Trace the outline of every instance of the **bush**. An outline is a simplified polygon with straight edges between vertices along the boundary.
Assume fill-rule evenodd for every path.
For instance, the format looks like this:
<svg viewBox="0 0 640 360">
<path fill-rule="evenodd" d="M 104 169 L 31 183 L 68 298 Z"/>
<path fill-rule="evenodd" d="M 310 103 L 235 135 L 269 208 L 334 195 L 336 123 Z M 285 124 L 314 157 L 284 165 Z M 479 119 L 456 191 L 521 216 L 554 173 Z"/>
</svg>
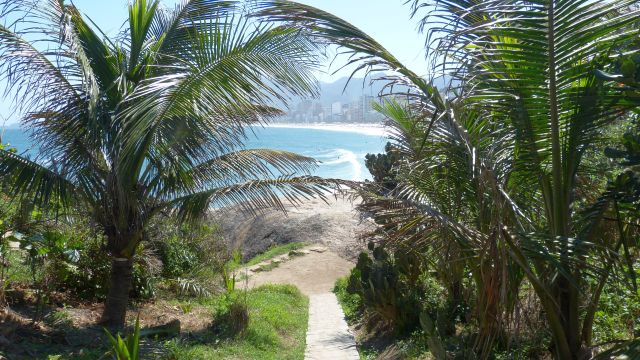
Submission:
<svg viewBox="0 0 640 360">
<path fill-rule="evenodd" d="M 247 328 L 249 323 L 249 312 L 245 292 L 234 292 L 236 291 L 221 296 L 217 301 L 214 313 L 214 321 L 213 330 L 218 336 L 225 337 L 231 337 L 242 336 Z"/>
<path fill-rule="evenodd" d="M 103 237 L 95 234 L 95 230 L 87 223 L 80 221 L 74 221 L 67 224 L 57 224 L 49 225 L 43 232 L 24 237 L 21 241 L 21 246 L 26 252 L 26 261 L 32 268 L 32 281 L 37 288 L 49 291 L 64 291 L 86 300 L 103 300 L 106 296 L 108 288 L 111 264 L 111 260 L 106 251 Z M 150 249 L 143 248 L 134 256 L 133 283 L 130 295 L 134 298 L 148 299 L 154 296 L 154 289 L 155 279 L 160 269 L 160 262 Z"/>
<path fill-rule="evenodd" d="M 51 265 L 57 268 L 54 281 L 58 290 L 65 290 L 77 295 L 80 299 L 91 300 L 105 300 L 108 290 L 111 265 L 111 260 L 104 248 L 105 244 L 102 237 L 86 236 L 80 247 L 76 247 L 77 255 L 75 261 L 57 258 Z M 151 299 L 155 294 L 155 282 L 160 269 L 160 263 L 155 256 L 152 251 L 142 248 L 134 257 L 132 288 L 130 294 L 131 298 L 144 299 Z"/>
<path fill-rule="evenodd" d="M 5 238 L 0 243 L 0 265 L 3 271 L 0 275 L 0 304 L 3 300 L 3 290 L 9 286 L 11 268 L 21 264 L 28 271 L 18 280 L 36 289 L 39 303 L 45 304 L 53 291 L 65 292 L 82 300 L 100 301 L 106 298 L 110 279 L 111 259 L 106 248 L 106 242 L 99 229 L 87 221 L 88 217 L 81 214 L 60 221 L 47 219 L 47 215 L 24 204 L 5 213 L 0 210 L 0 230 L 15 233 L 12 239 L 20 240 L 22 250 L 10 255 Z M 189 296 L 207 296 L 214 291 L 210 279 L 218 275 L 222 266 L 229 257 L 225 244 L 217 233 L 217 228 L 205 223 L 194 225 L 180 225 L 174 218 L 158 217 L 146 235 L 146 239 L 134 256 L 132 288 L 129 297 L 136 299 L 149 299 L 155 296 L 157 284 L 165 277 L 177 292 Z M 0 205 L 6 200 L 0 194 Z M 21 229 L 20 234 L 14 229 Z"/>
<path fill-rule="evenodd" d="M 231 256 L 216 226 L 205 221 L 195 224 L 180 224 L 174 219 L 163 217 L 155 220 L 149 231 L 150 247 L 156 251 L 162 263 L 162 276 L 169 279 L 184 278 L 191 278 L 203 272 L 210 272 L 202 275 L 212 275 L 211 272 L 218 273 Z"/>
<path fill-rule="evenodd" d="M 382 192 L 393 190 L 397 185 L 396 172 L 395 168 L 400 160 L 400 156 L 398 152 L 394 150 L 391 143 L 387 143 L 385 147 L 385 154 L 367 154 L 365 157 L 365 165 L 369 171 L 371 173 L 375 183 L 379 184 L 385 190 Z"/>
<path fill-rule="evenodd" d="M 164 242 L 160 243 L 161 254 L 161 258 L 163 265 L 163 269 L 162 273 L 164 277 L 171 278 L 179 277 L 192 271 L 196 267 L 199 262 L 198 254 L 194 245 L 180 240 L 176 235 L 170 237 Z"/>
<path fill-rule="evenodd" d="M 381 318 L 399 335 L 406 335 L 420 329 L 419 315 L 424 313 L 435 318 L 443 318 L 442 315 L 448 313 L 444 300 L 444 289 L 425 271 L 421 258 L 406 249 L 398 248 L 389 253 L 384 247 L 369 243 L 370 253 L 364 252 L 360 254 L 356 266 L 352 271 L 348 279 L 339 281 L 335 288 L 340 300 L 345 306 L 345 312 L 358 317 L 361 312 L 377 315 Z"/>
</svg>

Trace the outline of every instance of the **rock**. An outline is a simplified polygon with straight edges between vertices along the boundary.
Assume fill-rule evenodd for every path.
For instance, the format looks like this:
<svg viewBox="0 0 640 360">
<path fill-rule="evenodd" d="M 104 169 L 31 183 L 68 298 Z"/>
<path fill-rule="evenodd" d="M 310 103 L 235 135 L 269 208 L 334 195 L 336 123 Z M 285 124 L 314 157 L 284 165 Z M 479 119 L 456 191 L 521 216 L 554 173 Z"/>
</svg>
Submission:
<svg viewBox="0 0 640 360">
<path fill-rule="evenodd" d="M 347 258 L 354 259 L 365 246 L 356 240 L 361 233 L 372 230 L 373 226 L 369 221 L 362 221 L 352 203 L 342 198 L 329 198 L 329 205 L 318 199 L 312 199 L 301 204 L 296 208 L 289 206 L 287 214 L 274 210 L 266 210 L 255 217 L 243 211 L 239 208 L 227 208 L 212 212 L 211 219 L 220 225 L 222 234 L 232 248 L 241 250 L 244 261 L 250 259 L 273 246 L 295 242 L 302 242 L 310 244 L 323 244 L 331 250 Z"/>
<path fill-rule="evenodd" d="M 175 319 L 164 325 L 157 326 L 143 329 L 140 332 L 140 337 L 153 337 L 157 336 L 162 337 L 175 337 L 179 335 L 181 328 L 181 324 L 179 319 Z"/>
</svg>

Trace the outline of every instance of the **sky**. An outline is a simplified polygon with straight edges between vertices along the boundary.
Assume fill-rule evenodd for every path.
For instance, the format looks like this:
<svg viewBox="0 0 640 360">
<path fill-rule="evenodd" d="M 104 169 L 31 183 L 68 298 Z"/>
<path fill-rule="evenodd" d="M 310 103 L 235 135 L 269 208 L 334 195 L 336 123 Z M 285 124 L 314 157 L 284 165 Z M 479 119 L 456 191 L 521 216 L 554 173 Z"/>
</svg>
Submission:
<svg viewBox="0 0 640 360">
<path fill-rule="evenodd" d="M 425 37 L 417 31 L 417 21 L 410 19 L 410 7 L 404 4 L 405 0 L 299 0 L 299 2 L 314 6 L 339 16 L 360 28 L 375 39 L 385 47 L 407 66 L 418 74 L 425 74 L 427 68 L 423 50 Z M 72 0 L 80 11 L 89 17 L 108 35 L 116 35 L 127 18 L 127 8 L 128 0 Z M 0 98 L 0 127 L 5 120 L 7 124 L 14 123 L 17 119 L 11 115 L 9 100 Z M 335 63 L 331 69 L 327 66 L 325 72 L 317 75 L 320 80 L 330 82 L 340 77 L 350 75 L 346 69 L 332 76 L 339 64 Z M 178 0 L 161 0 L 164 5 L 172 8 Z M 0 93 L 4 88 L 5 84 L 0 81 Z"/>
</svg>

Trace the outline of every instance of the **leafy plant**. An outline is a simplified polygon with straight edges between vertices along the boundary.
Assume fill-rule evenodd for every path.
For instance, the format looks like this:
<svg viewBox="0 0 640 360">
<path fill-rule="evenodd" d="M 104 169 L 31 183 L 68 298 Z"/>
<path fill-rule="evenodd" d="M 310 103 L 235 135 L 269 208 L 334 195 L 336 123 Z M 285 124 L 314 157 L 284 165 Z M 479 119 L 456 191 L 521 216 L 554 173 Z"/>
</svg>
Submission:
<svg viewBox="0 0 640 360">
<path fill-rule="evenodd" d="M 180 303 L 179 305 L 183 313 L 184 314 L 188 314 L 192 312 L 193 308 L 193 304 L 189 302 L 187 303 Z"/>
<path fill-rule="evenodd" d="M 396 174 L 397 170 L 396 167 L 401 158 L 398 151 L 394 149 L 393 145 L 389 141 L 385 147 L 385 153 L 381 154 L 367 154 L 365 157 L 365 165 L 373 177 L 373 180 L 380 185 L 385 192 L 391 191 L 393 189 L 397 186 Z"/>
<path fill-rule="evenodd" d="M 236 288 L 236 273 L 233 269 L 234 265 L 240 263 L 242 254 L 238 251 L 234 251 L 232 255 L 232 259 L 226 262 L 222 269 L 222 276 L 226 291 L 230 293 L 234 292 Z"/>
<path fill-rule="evenodd" d="M 345 314 L 345 318 L 352 324 L 362 317 L 364 308 L 364 305 L 360 294 L 354 291 L 350 292 L 348 289 L 348 285 L 351 278 L 357 278 L 356 272 L 359 270 L 353 269 L 350 275 L 346 277 L 338 279 L 333 290 L 340 303 Z"/>
<path fill-rule="evenodd" d="M 392 252 L 387 251 L 383 246 L 370 243 L 369 248 L 372 254 L 360 253 L 356 266 L 347 280 L 346 290 L 349 296 L 343 295 L 343 301 L 349 300 L 355 308 L 349 310 L 356 314 L 363 310 L 380 318 L 387 322 L 396 333 L 406 335 L 420 327 L 419 318 L 414 315 L 427 311 L 434 314 L 445 312 L 441 299 L 442 289 L 432 285 L 423 270 L 422 262 L 419 257 L 407 254 L 407 249 L 399 248 Z M 454 319 L 450 317 L 449 322 L 453 325 Z"/>
<path fill-rule="evenodd" d="M 206 286 L 202 284 L 196 279 L 178 278 L 172 281 L 175 281 L 176 291 L 179 296 L 194 297 L 207 297 L 211 296 L 211 292 Z"/>
<path fill-rule="evenodd" d="M 135 327 L 133 332 L 127 335 L 123 340 L 119 333 L 114 337 L 106 328 L 104 330 L 111 345 L 111 353 L 116 360 L 137 360 L 141 359 L 140 352 L 140 327 L 139 314 L 136 319 Z"/>
<path fill-rule="evenodd" d="M 233 337 L 242 336 L 245 332 L 249 324 L 249 310 L 247 302 L 247 294 L 245 290 L 242 292 L 234 292 L 226 293 L 217 301 L 214 316 L 214 324 L 213 329 L 216 334 L 223 337 Z"/>
</svg>

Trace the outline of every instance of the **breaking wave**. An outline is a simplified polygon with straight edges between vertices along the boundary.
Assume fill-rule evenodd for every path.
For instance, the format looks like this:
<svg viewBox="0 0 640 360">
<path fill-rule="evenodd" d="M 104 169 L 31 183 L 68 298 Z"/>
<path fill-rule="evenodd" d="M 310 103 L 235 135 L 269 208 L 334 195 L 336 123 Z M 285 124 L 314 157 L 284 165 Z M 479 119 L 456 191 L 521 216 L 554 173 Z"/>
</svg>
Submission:
<svg viewBox="0 0 640 360">
<path fill-rule="evenodd" d="M 350 172 L 349 176 L 343 177 L 358 181 L 363 180 L 363 166 L 354 152 L 344 149 L 334 149 L 315 155 L 316 159 L 322 162 L 321 167 L 338 167 L 342 169 L 345 166 L 349 166 L 348 171 Z"/>
</svg>

